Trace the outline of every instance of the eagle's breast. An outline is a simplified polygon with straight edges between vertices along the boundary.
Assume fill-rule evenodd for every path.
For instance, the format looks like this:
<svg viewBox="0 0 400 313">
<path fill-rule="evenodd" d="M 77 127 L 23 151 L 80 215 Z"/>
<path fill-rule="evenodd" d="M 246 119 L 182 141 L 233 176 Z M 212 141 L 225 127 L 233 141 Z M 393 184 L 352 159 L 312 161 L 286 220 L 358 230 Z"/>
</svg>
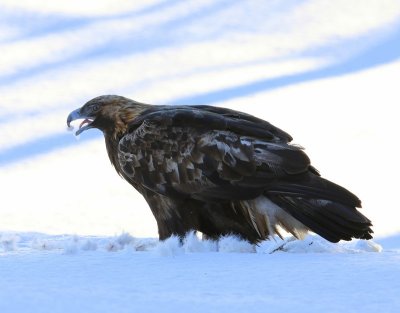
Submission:
<svg viewBox="0 0 400 313">
<path fill-rule="evenodd" d="M 205 179 L 199 166 L 198 165 L 204 161 L 204 154 L 195 150 L 196 144 L 194 131 L 180 127 L 162 126 L 155 126 L 145 122 L 133 132 L 127 134 L 120 140 L 119 147 L 119 162 L 124 173 L 131 179 L 137 183 L 143 184 L 152 190 L 164 194 L 168 192 L 169 194 L 181 191 L 189 192 L 188 188 L 194 182 L 198 183 Z"/>
</svg>

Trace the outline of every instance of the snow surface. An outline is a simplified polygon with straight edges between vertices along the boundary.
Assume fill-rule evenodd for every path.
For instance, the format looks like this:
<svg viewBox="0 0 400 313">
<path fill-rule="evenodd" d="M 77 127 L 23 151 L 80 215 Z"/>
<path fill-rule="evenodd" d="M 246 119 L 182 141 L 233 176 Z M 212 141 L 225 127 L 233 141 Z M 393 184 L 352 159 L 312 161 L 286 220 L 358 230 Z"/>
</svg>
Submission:
<svg viewBox="0 0 400 313">
<path fill-rule="evenodd" d="M 303 241 L 287 239 L 267 241 L 256 247 L 234 237 L 224 237 L 218 242 L 203 241 L 193 234 L 189 234 L 181 244 L 178 238 L 173 237 L 159 243 L 156 239 L 135 238 L 125 234 L 115 237 L 50 236 L 41 234 L 24 233 L 3 235 L 0 240 L 5 250 L 0 255 L 0 271 L 2 275 L 0 282 L 0 312 L 169 312 L 173 311 L 186 312 L 277 312 L 281 311 L 316 312 L 320 311 L 335 312 L 341 311 L 350 312 L 397 312 L 400 308 L 398 298 L 400 266 L 400 251 L 389 251 L 378 253 L 382 249 L 379 245 L 370 241 L 356 241 L 348 243 L 332 244 L 316 236 L 309 236 Z"/>
<path fill-rule="evenodd" d="M 395 137 L 400 133 L 397 108 L 400 97 L 400 2 L 396 0 L 293 0 L 260 2 L 254 1 L 175 1 L 153 0 L 149 1 L 91 0 L 74 4 L 70 1 L 22 1 L 0 0 L 0 183 L 2 190 L 0 201 L 0 312 L 295 312 L 400 312 L 400 210 L 397 198 L 400 154 Z M 312 234 L 302 241 L 274 239 L 255 246 L 233 237 L 224 237 L 217 242 L 199 240 L 196 234 L 189 234 L 181 243 L 176 237 L 158 243 L 156 224 L 145 202 L 110 166 L 101 135 L 93 130 L 83 134 L 78 141 L 66 129 L 65 120 L 68 113 L 99 94 L 120 94 L 143 102 L 159 104 L 212 104 L 242 110 L 265 119 L 293 135 L 295 143 L 302 145 L 322 175 L 350 189 L 363 200 L 363 212 L 374 222 L 375 240 L 332 244 Z"/>
</svg>

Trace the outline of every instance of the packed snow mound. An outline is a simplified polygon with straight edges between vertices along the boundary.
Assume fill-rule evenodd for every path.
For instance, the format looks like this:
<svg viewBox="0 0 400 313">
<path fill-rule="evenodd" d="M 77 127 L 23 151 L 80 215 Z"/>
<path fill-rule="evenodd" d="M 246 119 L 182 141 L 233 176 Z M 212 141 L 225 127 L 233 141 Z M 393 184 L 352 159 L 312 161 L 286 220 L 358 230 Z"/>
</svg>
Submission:
<svg viewBox="0 0 400 313">
<path fill-rule="evenodd" d="M 235 236 L 224 236 L 217 240 L 202 239 L 201 235 L 191 232 L 182 240 L 175 235 L 163 241 L 153 238 L 136 238 L 127 233 L 123 233 L 117 236 L 111 237 L 82 236 L 72 235 L 49 235 L 33 233 L 0 233 L 0 254 L 8 253 L 29 252 L 35 250 L 60 252 L 66 254 L 72 254 L 96 251 L 116 252 L 128 249 L 132 251 L 143 252 L 147 251 L 160 256 L 174 256 L 187 253 L 203 253 L 208 252 L 231 253 L 260 253 L 264 254 L 283 253 L 351 253 L 374 252 L 382 252 L 383 248 L 373 241 L 355 240 L 348 242 L 331 243 L 318 236 L 310 235 L 303 240 L 298 240 L 292 237 L 282 239 L 275 237 L 270 240 L 264 241 L 257 245 L 252 244 Z"/>
<path fill-rule="evenodd" d="M 19 240 L 19 236 L 13 233 L 6 233 L 4 234 L 0 234 L 0 249 L 2 249 L 5 251 L 12 251 L 16 250 L 17 244 Z"/>
</svg>

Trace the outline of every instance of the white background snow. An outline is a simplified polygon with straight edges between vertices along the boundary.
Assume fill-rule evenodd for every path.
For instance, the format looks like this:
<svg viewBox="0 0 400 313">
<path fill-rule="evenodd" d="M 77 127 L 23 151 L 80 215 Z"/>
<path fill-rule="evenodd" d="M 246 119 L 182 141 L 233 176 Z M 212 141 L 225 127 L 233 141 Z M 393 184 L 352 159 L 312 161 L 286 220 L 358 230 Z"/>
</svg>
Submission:
<svg viewBox="0 0 400 313">
<path fill-rule="evenodd" d="M 400 151 L 396 140 L 400 130 L 397 109 L 400 97 L 400 2 L 396 0 L 214 1 L 126 1 L 106 0 L 90 1 L 0 0 L 0 278 L 0 312 L 340 312 L 400 312 L 400 237 L 398 187 Z M 102 94 L 120 94 L 142 102 L 158 104 L 213 104 L 241 110 L 261 117 L 290 133 L 295 142 L 303 146 L 322 175 L 350 189 L 363 200 L 363 211 L 374 223 L 375 238 L 372 242 L 357 241 L 332 244 L 312 234 L 303 241 L 273 240 L 255 246 L 231 237 L 222 238 L 218 243 L 200 240 L 190 233 L 181 247 L 176 237 L 159 244 L 155 222 L 146 204 L 132 188 L 116 174 L 108 160 L 101 134 L 93 129 L 76 140 L 65 128 L 66 115 L 92 98 Z"/>
</svg>

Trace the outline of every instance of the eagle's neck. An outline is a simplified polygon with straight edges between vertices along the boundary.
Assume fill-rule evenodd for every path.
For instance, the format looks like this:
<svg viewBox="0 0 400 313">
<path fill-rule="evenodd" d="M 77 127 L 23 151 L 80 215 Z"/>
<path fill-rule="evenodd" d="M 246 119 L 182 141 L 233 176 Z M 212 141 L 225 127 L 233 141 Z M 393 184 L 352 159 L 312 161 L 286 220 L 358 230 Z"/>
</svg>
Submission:
<svg viewBox="0 0 400 313">
<path fill-rule="evenodd" d="M 100 120 L 98 128 L 102 130 L 104 135 L 108 155 L 111 162 L 117 171 L 119 175 L 123 176 L 123 172 L 119 163 L 118 154 L 118 146 L 120 140 L 126 133 L 131 122 L 132 122 L 144 111 L 150 107 L 150 105 L 140 103 L 129 100 L 128 103 L 119 107 L 118 110 L 113 109 L 113 107 L 109 108 L 103 112 L 103 115 L 108 117 Z"/>
<path fill-rule="evenodd" d="M 120 176 L 121 174 L 122 176 L 122 171 L 118 158 L 118 150 L 119 138 L 116 138 L 110 134 L 104 132 L 105 142 L 108 155 L 111 162 L 114 167 Z"/>
<path fill-rule="evenodd" d="M 150 108 L 150 105 L 140 103 L 129 100 L 129 103 L 120 106 L 118 110 L 111 110 L 112 106 L 108 112 L 103 112 L 108 118 L 103 120 L 101 126 L 99 127 L 103 132 L 105 139 L 106 147 L 109 158 L 117 173 L 124 178 L 140 192 L 143 193 L 144 191 L 143 187 L 125 174 L 119 162 L 119 142 L 123 136 L 127 133 L 131 123 L 143 112 Z"/>
<path fill-rule="evenodd" d="M 132 186 L 142 194 L 145 192 L 144 187 L 137 183 L 125 174 L 124 173 L 121 167 L 119 160 L 119 155 L 118 150 L 119 142 L 120 138 L 115 138 L 115 137 L 104 132 L 104 134 L 106 146 L 107 151 L 110 161 L 119 175 L 129 182 Z"/>
</svg>

